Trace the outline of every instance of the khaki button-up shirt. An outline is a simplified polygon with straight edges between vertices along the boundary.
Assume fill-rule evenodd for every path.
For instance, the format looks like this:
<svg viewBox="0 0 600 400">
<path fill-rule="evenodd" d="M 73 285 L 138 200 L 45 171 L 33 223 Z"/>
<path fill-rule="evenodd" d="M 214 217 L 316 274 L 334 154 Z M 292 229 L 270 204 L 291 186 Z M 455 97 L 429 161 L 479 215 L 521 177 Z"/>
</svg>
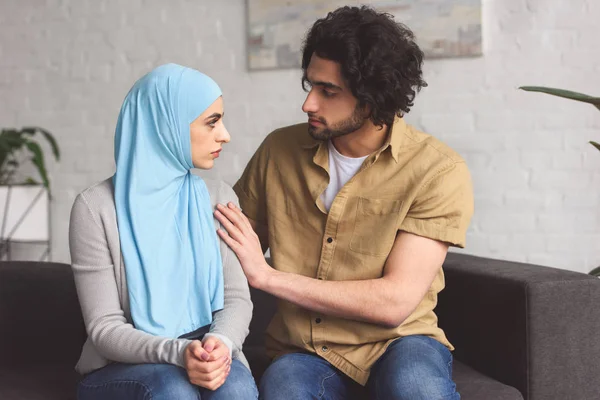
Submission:
<svg viewBox="0 0 600 400">
<path fill-rule="evenodd" d="M 329 184 L 327 143 L 315 140 L 308 133 L 307 123 L 279 129 L 268 135 L 251 160 L 234 188 L 239 198 L 241 206 L 248 217 L 268 227 L 269 243 L 274 269 L 324 280 L 363 280 L 380 278 L 399 230 L 464 247 L 465 234 L 473 212 L 473 202 L 471 180 L 466 164 L 460 156 L 438 140 L 407 125 L 402 118 L 397 117 L 382 148 L 367 157 L 359 171 L 339 192 L 327 213 L 320 196 Z M 440 328 L 434 310 L 438 293 L 444 288 L 444 276 L 441 268 L 429 290 L 414 312 L 398 327 L 388 328 L 370 323 L 322 315 L 282 300 L 278 300 L 278 309 L 268 328 L 266 342 L 268 352 L 273 357 L 292 352 L 309 352 L 319 355 L 360 384 L 366 384 L 370 369 L 392 341 L 407 335 L 427 335 L 453 349 Z"/>
</svg>

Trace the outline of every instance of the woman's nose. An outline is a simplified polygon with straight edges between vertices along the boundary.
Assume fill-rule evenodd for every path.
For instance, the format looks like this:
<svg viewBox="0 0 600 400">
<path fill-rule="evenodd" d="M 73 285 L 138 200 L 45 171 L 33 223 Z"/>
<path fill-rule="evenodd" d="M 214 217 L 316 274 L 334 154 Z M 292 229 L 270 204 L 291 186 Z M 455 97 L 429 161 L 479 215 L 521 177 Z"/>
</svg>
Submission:
<svg viewBox="0 0 600 400">
<path fill-rule="evenodd" d="M 219 132 L 216 139 L 217 139 L 218 142 L 222 142 L 227 143 L 229 142 L 231 138 L 229 133 L 226 127 L 223 124 L 223 127 Z"/>
</svg>

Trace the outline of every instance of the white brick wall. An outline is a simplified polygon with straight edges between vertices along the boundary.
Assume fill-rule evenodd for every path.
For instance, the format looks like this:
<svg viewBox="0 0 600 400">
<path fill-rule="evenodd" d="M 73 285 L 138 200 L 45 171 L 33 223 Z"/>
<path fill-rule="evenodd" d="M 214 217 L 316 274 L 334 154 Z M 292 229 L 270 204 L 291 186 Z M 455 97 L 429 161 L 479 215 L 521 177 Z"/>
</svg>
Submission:
<svg viewBox="0 0 600 400">
<path fill-rule="evenodd" d="M 596 0 L 484 0 L 484 58 L 427 60 L 425 71 L 430 86 L 419 95 L 408 121 L 445 141 L 466 157 L 473 174 L 477 209 L 468 237 L 467 253 L 546 264 L 584 272 L 600 264 L 600 153 L 587 144 L 588 139 L 600 140 L 600 113 L 591 106 L 516 90 L 521 85 L 558 86 L 600 95 L 600 54 L 597 43 L 600 3 Z M 305 120 L 300 108 L 304 95 L 300 87 L 300 71 L 294 70 L 247 72 L 245 49 L 245 0 L 172 0 L 168 2 L 156 0 L 1 0 L 0 5 L 0 126 L 40 125 L 57 134 L 64 155 L 60 163 L 50 165 L 54 192 L 53 214 L 54 260 L 68 261 L 68 216 L 74 196 L 87 186 L 110 175 L 113 170 L 112 152 L 114 127 L 121 102 L 133 82 L 155 65 L 172 61 L 197 68 L 215 78 L 223 88 L 229 129 L 234 139 L 209 175 L 233 183 L 264 136 L 275 127 Z"/>
</svg>

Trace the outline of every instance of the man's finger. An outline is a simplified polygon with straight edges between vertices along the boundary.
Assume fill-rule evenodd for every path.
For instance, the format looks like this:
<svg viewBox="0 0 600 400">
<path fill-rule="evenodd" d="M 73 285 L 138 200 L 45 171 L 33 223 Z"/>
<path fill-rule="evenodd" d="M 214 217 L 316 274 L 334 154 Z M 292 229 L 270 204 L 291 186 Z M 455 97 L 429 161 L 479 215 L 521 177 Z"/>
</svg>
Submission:
<svg viewBox="0 0 600 400">
<path fill-rule="evenodd" d="M 253 231 L 253 229 L 248 219 L 245 215 L 242 210 L 233 203 L 229 201 L 228 206 L 228 207 L 238 214 L 239 217 L 241 221 L 245 224 L 247 228 Z"/>
<path fill-rule="evenodd" d="M 221 204 L 217 205 L 217 210 L 226 216 L 230 222 L 234 225 L 243 233 L 245 233 L 246 225 L 243 221 L 242 216 L 231 207 L 235 207 L 234 203 L 230 203 L 226 206 L 222 205 Z"/>
<path fill-rule="evenodd" d="M 229 235 L 225 230 L 221 229 L 217 229 L 217 232 L 224 242 L 237 254 L 237 249 L 239 249 L 240 244 L 232 238 Z"/>
<path fill-rule="evenodd" d="M 243 234 L 238 227 L 233 224 L 228 216 L 219 210 L 215 210 L 215 216 L 221 224 L 227 231 L 230 236 L 239 242 L 241 237 L 243 237 Z"/>
</svg>

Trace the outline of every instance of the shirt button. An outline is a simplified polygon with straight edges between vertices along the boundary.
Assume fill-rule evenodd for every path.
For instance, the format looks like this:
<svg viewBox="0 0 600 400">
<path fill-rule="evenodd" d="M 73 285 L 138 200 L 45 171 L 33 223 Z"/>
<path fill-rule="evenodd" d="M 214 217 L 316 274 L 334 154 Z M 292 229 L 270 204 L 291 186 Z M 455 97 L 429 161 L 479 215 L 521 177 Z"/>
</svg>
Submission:
<svg viewBox="0 0 600 400">
<path fill-rule="evenodd" d="M 321 352 L 326 352 L 328 351 L 328 347 L 326 346 L 322 346 L 321 350 L 323 351 Z"/>
<path fill-rule="evenodd" d="M 327 237 L 327 242 L 330 243 L 334 242 L 333 241 L 333 238 L 329 237 L 328 239 Z"/>
<path fill-rule="evenodd" d="M 321 318 L 316 318 L 315 322 L 318 324 L 321 323 Z"/>
</svg>

